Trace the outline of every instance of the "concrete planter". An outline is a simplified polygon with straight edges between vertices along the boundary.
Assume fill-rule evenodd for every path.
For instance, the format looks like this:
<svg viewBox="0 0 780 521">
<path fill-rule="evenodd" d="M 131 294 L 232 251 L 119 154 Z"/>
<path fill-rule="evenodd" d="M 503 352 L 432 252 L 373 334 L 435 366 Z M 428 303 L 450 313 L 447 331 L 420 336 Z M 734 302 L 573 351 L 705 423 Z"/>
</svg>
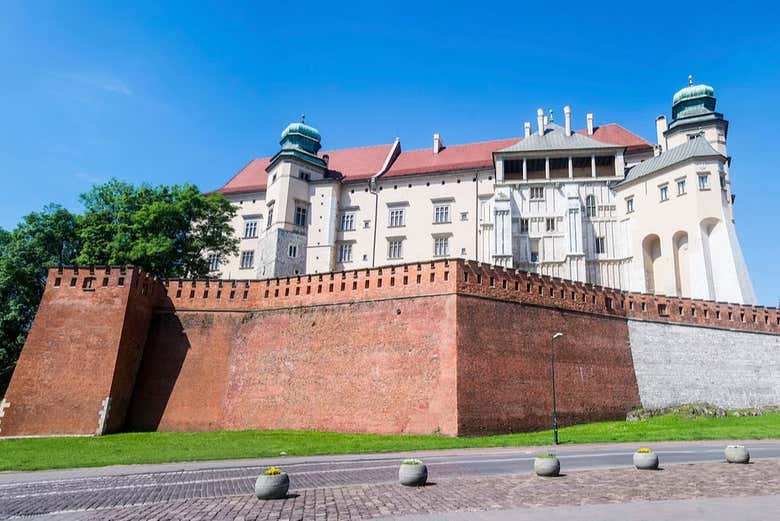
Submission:
<svg viewBox="0 0 780 521">
<path fill-rule="evenodd" d="M 427 468 L 420 460 L 404 460 L 400 466 L 398 475 L 400 485 L 415 487 L 426 485 L 428 475 Z"/>
<path fill-rule="evenodd" d="M 542 456 L 536 456 L 534 460 L 534 471 L 538 476 L 549 477 L 555 477 L 560 475 L 560 462 L 558 458 L 553 455 L 544 455 Z"/>
<path fill-rule="evenodd" d="M 732 463 L 746 464 L 749 463 L 750 457 L 748 450 L 744 446 L 738 445 L 728 445 L 725 450 L 725 455 L 727 462 Z"/>
<path fill-rule="evenodd" d="M 655 453 L 651 451 L 647 452 L 642 452 L 636 451 L 633 456 L 633 462 L 636 468 L 640 470 L 657 470 L 659 465 L 659 461 L 658 457 Z"/>
<path fill-rule="evenodd" d="M 281 499 L 286 497 L 289 487 L 289 476 L 284 472 L 280 474 L 270 475 L 261 474 L 257 479 L 255 485 L 255 494 L 258 499 Z"/>
</svg>

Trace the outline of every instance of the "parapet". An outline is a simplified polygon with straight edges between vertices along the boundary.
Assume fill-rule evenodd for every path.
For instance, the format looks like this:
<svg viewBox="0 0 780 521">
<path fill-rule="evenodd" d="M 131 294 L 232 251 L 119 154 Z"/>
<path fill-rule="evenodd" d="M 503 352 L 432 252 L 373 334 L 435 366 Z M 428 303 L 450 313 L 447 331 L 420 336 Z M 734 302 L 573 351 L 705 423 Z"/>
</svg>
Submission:
<svg viewBox="0 0 780 521">
<path fill-rule="evenodd" d="M 780 334 L 780 309 L 772 308 L 630 292 L 547 276 L 470 261 L 457 261 L 459 266 L 458 293 L 541 306 L 630 319 L 693 325 L 735 330 Z"/>
<path fill-rule="evenodd" d="M 129 285 L 131 290 L 144 298 L 159 299 L 159 307 L 180 310 L 207 310 L 244 311 L 338 304 L 355 301 L 404 298 L 453 293 L 634 320 L 654 321 L 746 331 L 780 334 L 780 310 L 773 308 L 630 292 L 461 259 L 443 259 L 426 262 L 420 262 L 345 271 L 256 280 L 199 279 L 195 280 L 176 279 L 160 280 L 135 267 L 79 267 L 55 268 L 51 270 L 47 286 L 93 291 L 103 288 Z"/>
<path fill-rule="evenodd" d="M 135 296 L 150 300 L 159 299 L 165 295 L 165 289 L 161 281 L 156 277 L 137 267 L 131 266 L 68 266 L 50 268 L 46 285 L 47 290 L 60 288 L 90 292 L 98 291 L 104 288 L 125 288 Z"/>
</svg>

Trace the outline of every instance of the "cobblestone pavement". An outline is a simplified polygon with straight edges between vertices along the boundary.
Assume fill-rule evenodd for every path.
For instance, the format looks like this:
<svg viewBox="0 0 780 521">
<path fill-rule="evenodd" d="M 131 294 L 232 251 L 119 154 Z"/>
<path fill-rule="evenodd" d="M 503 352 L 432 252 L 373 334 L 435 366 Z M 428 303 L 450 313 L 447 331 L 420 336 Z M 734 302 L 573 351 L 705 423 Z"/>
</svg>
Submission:
<svg viewBox="0 0 780 521">
<path fill-rule="evenodd" d="M 780 459 L 762 459 L 748 465 L 731 465 L 722 463 L 674 464 L 657 471 L 639 471 L 628 468 L 575 471 L 558 478 L 539 478 L 529 473 L 506 476 L 459 476 L 449 473 L 445 479 L 432 478 L 435 483 L 418 489 L 404 488 L 394 483 L 395 473 L 383 468 L 365 470 L 376 473 L 377 483 L 354 485 L 345 482 L 319 483 L 313 488 L 304 487 L 305 478 L 293 472 L 291 494 L 286 500 L 258 501 L 249 492 L 256 468 L 243 469 L 244 475 L 235 469 L 226 470 L 217 486 L 204 483 L 197 485 L 211 498 L 187 494 L 186 472 L 165 477 L 177 484 L 145 497 L 144 504 L 133 504 L 141 489 L 150 488 L 150 475 L 132 476 L 128 488 L 112 491 L 122 497 L 122 501 L 112 501 L 112 506 L 102 506 L 104 489 L 94 493 L 86 482 L 77 493 L 93 497 L 80 506 L 82 511 L 56 512 L 56 504 L 49 504 L 35 512 L 42 496 L 36 495 L 34 501 L 20 496 L 17 489 L 0 490 L 0 514 L 7 518 L 46 512 L 51 513 L 40 517 L 51 521 L 100 519 L 121 520 L 355 520 L 426 513 L 497 510 L 524 507 L 543 507 L 567 505 L 588 505 L 693 498 L 764 496 L 780 494 Z M 311 471 L 313 476 L 321 476 L 326 469 Z M 53 484 L 38 483 L 34 485 L 45 488 Z M 53 496 L 60 492 L 55 484 Z M 350 474 L 334 472 L 338 477 Z"/>
</svg>

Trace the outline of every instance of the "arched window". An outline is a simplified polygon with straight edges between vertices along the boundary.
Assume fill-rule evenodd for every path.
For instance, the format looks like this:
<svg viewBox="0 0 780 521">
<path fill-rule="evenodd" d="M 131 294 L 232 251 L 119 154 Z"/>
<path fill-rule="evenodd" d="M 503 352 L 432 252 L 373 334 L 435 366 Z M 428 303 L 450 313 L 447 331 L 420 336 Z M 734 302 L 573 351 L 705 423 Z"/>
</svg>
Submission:
<svg viewBox="0 0 780 521">
<path fill-rule="evenodd" d="M 586 198 L 586 217 L 596 217 L 596 203 L 594 195 L 588 195 Z"/>
</svg>

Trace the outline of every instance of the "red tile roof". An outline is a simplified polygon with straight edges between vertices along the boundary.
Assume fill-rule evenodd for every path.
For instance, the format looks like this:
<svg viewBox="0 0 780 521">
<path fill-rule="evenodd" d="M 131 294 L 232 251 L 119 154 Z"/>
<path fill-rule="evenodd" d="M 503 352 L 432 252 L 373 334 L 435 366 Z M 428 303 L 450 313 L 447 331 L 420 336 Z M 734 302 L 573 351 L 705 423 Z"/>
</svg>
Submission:
<svg viewBox="0 0 780 521">
<path fill-rule="evenodd" d="M 379 145 L 337 150 L 322 153 L 329 156 L 328 165 L 328 169 L 331 174 L 348 180 L 353 180 L 368 179 L 380 171 L 392 147 L 392 144 Z"/>
<path fill-rule="evenodd" d="M 401 152 L 383 177 L 391 177 L 492 167 L 493 163 L 493 152 L 517 143 L 521 138 L 506 139 L 450 146 L 444 148 L 437 154 L 433 154 L 432 149 L 428 148 Z M 384 144 L 322 152 L 321 155 L 329 155 L 328 167 L 330 174 L 347 182 L 368 179 L 380 171 L 393 144 Z M 271 158 L 259 158 L 250 162 L 221 188 L 216 191 L 223 193 L 239 193 L 265 190 L 267 185 L 267 169 Z M 626 146 L 630 151 L 653 147 L 650 142 L 616 124 L 606 124 L 594 129 L 593 138 L 601 142 Z M 577 130 L 581 134 L 586 134 L 586 130 Z"/>
<path fill-rule="evenodd" d="M 460 145 L 446 146 L 437 154 L 433 154 L 432 148 L 419 149 L 402 153 L 383 176 L 383 178 L 417 174 L 452 171 L 479 168 L 485 168 L 493 165 L 493 152 L 518 142 L 520 138 L 507 139 Z"/>
<path fill-rule="evenodd" d="M 605 143 L 621 145 L 625 146 L 628 150 L 636 150 L 646 148 L 653 148 L 653 144 L 615 123 L 611 123 L 594 128 L 594 133 L 591 137 L 596 140 Z M 587 129 L 575 131 L 583 135 L 587 135 Z"/>
<path fill-rule="evenodd" d="M 266 169 L 270 163 L 270 158 L 259 158 L 251 161 L 222 187 L 216 192 L 226 193 L 237 193 L 259 191 L 265 190 L 267 186 L 268 175 Z"/>
</svg>

